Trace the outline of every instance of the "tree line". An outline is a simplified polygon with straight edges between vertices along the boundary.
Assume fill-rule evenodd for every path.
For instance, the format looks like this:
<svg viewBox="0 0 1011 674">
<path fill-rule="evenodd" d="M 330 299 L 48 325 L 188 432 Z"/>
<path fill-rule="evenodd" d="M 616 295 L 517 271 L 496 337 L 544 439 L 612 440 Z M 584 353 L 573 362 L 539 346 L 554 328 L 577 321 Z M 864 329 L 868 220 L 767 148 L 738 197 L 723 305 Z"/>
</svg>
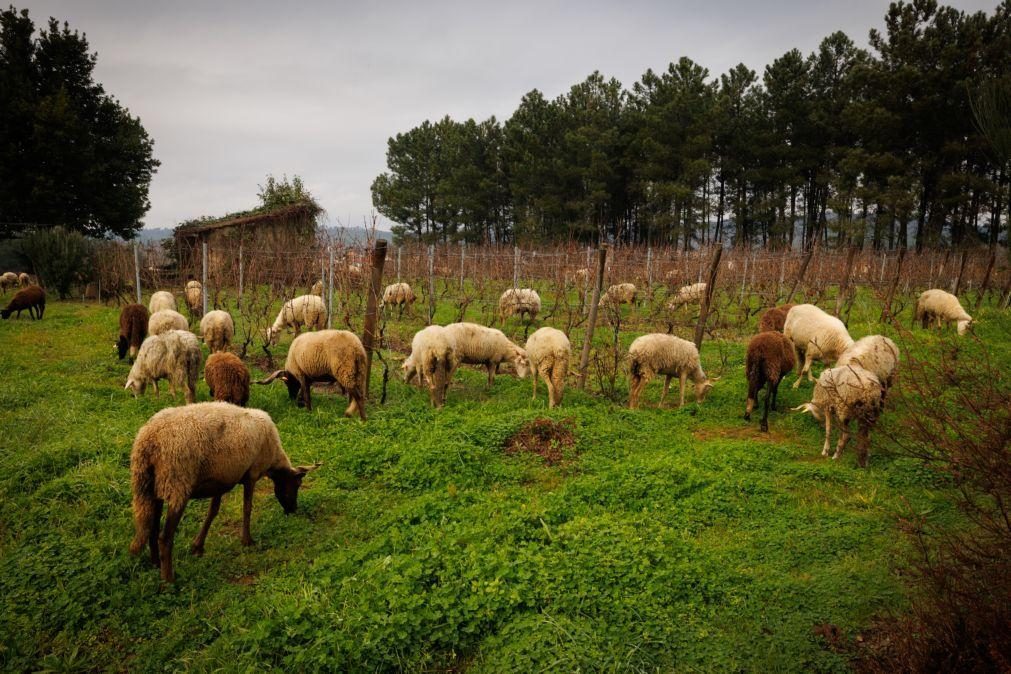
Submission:
<svg viewBox="0 0 1011 674">
<path fill-rule="evenodd" d="M 891 3 L 882 30 L 870 30 L 867 50 L 839 31 L 827 36 L 811 55 L 791 49 L 768 65 L 760 75 L 742 63 L 717 77 L 687 57 L 658 72 L 648 70 L 629 89 L 597 72 L 551 101 L 536 89 L 525 95 L 509 120 L 427 121 L 388 140 L 387 170 L 372 182 L 373 202 L 380 213 L 393 220 L 396 237 L 430 242 L 599 241 L 676 244 L 685 248 L 714 243 L 779 247 L 809 246 L 819 239 L 830 245 L 868 244 L 878 248 L 995 243 L 1006 240 L 1010 177 L 1007 158 L 993 151 L 988 128 L 981 128 L 972 109 L 988 102 L 1007 133 L 1011 79 L 1011 0 L 1005 0 L 991 13 L 968 13 L 927 0 Z M 982 92 L 998 92 L 996 100 L 981 101 Z"/>
</svg>

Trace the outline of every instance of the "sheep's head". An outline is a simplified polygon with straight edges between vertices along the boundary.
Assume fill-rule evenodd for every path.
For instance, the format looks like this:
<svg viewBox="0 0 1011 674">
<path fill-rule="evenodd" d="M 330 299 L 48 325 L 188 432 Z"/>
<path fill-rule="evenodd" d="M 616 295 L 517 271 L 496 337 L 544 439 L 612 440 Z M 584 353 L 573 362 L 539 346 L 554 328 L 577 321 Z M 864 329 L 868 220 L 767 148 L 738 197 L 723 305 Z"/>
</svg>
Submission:
<svg viewBox="0 0 1011 674">
<path fill-rule="evenodd" d="M 717 380 L 709 379 L 694 384 L 695 390 L 696 403 L 703 403 L 709 392 L 713 387 L 713 382 Z"/>
<path fill-rule="evenodd" d="M 406 383 L 410 383 L 417 373 L 412 359 L 409 357 L 401 364 L 401 371 L 403 379 Z"/>
<path fill-rule="evenodd" d="M 517 377 L 521 378 L 525 378 L 530 371 L 530 361 L 524 350 L 521 349 L 517 349 L 512 358 Z"/>
<path fill-rule="evenodd" d="M 257 381 L 256 384 L 264 385 L 272 383 L 274 380 L 279 379 L 285 383 L 287 387 L 290 400 L 298 400 L 299 407 L 303 404 L 300 398 L 297 398 L 301 388 L 300 380 L 296 377 L 286 370 L 277 370 L 265 379 Z"/>
<path fill-rule="evenodd" d="M 146 386 L 145 382 L 139 382 L 131 378 L 126 383 L 124 387 L 125 390 L 130 390 L 134 393 L 135 398 L 144 393 Z"/>
<path fill-rule="evenodd" d="M 279 336 L 280 330 L 276 330 L 272 327 L 268 327 L 265 331 L 265 340 L 268 345 L 276 345 Z"/>
<path fill-rule="evenodd" d="M 957 332 L 959 335 L 963 335 L 971 329 L 974 321 L 971 318 L 966 320 L 961 320 L 957 322 Z"/>
<path fill-rule="evenodd" d="M 268 476 L 274 483 L 276 497 L 286 514 L 291 514 L 297 511 L 297 495 L 303 479 L 306 474 L 318 468 L 321 464 L 317 463 L 311 466 L 301 466 L 294 468 L 284 468 L 268 471 Z"/>
<path fill-rule="evenodd" d="M 812 402 L 808 402 L 791 409 L 794 411 L 799 411 L 803 413 L 810 413 L 816 420 L 821 421 L 823 420 L 823 414 L 819 405 Z"/>
</svg>

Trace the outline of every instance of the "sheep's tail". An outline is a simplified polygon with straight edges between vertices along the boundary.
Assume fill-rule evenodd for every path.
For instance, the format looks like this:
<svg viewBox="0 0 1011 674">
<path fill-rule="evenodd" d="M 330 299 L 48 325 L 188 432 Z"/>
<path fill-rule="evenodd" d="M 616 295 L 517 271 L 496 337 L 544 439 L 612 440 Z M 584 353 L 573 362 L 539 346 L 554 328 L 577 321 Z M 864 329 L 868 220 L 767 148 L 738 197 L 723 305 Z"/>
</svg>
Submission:
<svg viewBox="0 0 1011 674">
<path fill-rule="evenodd" d="M 759 358 L 748 359 L 746 363 L 746 375 L 748 383 L 748 399 L 753 400 L 757 400 L 757 394 L 760 389 L 763 377 L 763 359 Z"/>
<path fill-rule="evenodd" d="M 137 555 L 148 542 L 152 530 L 155 525 L 154 518 L 156 513 L 155 480 L 154 468 L 145 457 L 146 453 L 142 449 L 136 464 L 132 466 L 131 477 L 133 498 L 132 505 L 135 527 L 135 535 L 129 549 L 131 554 Z"/>
</svg>

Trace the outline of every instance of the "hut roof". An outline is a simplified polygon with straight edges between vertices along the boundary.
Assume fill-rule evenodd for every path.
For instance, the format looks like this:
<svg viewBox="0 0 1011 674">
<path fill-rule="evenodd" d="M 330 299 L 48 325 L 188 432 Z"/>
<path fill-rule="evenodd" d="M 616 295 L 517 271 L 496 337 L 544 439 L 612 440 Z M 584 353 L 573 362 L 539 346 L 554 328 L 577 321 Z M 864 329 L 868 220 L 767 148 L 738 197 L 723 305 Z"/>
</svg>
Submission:
<svg viewBox="0 0 1011 674">
<path fill-rule="evenodd" d="M 262 209 L 230 214 L 217 219 L 197 220 L 182 224 L 175 228 L 175 236 L 188 238 L 198 236 L 210 231 L 241 226 L 250 226 L 254 227 L 278 225 L 305 224 L 316 218 L 323 210 L 313 201 L 301 201 L 295 203 L 264 210 Z"/>
</svg>

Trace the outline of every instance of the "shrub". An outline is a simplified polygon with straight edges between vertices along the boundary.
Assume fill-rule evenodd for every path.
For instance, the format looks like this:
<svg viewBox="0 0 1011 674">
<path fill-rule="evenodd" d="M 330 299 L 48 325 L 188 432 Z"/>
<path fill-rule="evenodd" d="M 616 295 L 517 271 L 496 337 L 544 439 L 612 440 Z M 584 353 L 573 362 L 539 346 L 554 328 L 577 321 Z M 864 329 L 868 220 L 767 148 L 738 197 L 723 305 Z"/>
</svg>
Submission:
<svg viewBox="0 0 1011 674">
<path fill-rule="evenodd" d="M 61 299 L 67 298 L 74 283 L 88 282 L 92 273 L 89 263 L 94 253 L 94 242 L 79 233 L 58 226 L 46 229 L 40 229 L 28 234 L 19 241 L 17 249 L 19 253 L 34 270 L 41 284 L 57 292 Z"/>
</svg>

